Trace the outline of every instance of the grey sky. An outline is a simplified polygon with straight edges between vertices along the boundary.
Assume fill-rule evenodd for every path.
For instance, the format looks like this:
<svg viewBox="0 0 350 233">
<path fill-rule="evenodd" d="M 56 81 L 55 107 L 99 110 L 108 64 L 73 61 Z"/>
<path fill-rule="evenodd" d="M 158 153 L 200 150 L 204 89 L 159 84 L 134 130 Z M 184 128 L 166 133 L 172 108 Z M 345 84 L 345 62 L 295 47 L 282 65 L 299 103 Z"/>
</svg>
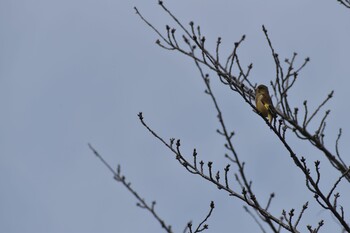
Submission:
<svg viewBox="0 0 350 233">
<path fill-rule="evenodd" d="M 184 56 L 160 49 L 154 42 L 158 38 L 135 14 L 132 6 L 137 6 L 142 13 L 163 32 L 166 24 L 176 26 L 154 1 L 32 0 L 1 0 L 0 5 L 0 104 L 1 108 L 0 135 L 1 154 L 0 159 L 0 232 L 16 233 L 29 232 L 162 232 L 158 223 L 145 211 L 136 207 L 134 198 L 120 185 L 114 182 L 111 175 L 93 155 L 87 146 L 88 141 L 114 166 L 121 164 L 122 170 L 135 189 L 148 201 L 157 200 L 156 208 L 167 223 L 172 225 L 175 232 L 181 232 L 190 219 L 196 224 L 206 215 L 211 200 L 215 200 L 216 208 L 209 222 L 210 232 L 258 232 L 259 228 L 248 214 L 243 211 L 242 203 L 197 177 L 189 174 L 176 162 L 172 154 L 145 130 L 138 121 L 137 112 L 142 111 L 147 122 L 165 139 L 173 137 L 182 139 L 183 151 L 190 156 L 194 146 L 202 159 L 214 161 L 214 169 L 222 169 L 228 162 L 224 157 L 223 139 L 215 133 L 218 124 L 212 103 L 204 93 L 204 86 L 192 61 Z M 240 50 L 241 59 L 246 65 L 253 61 L 254 67 L 251 76 L 253 82 L 268 84 L 275 74 L 273 61 L 261 28 L 262 23 L 266 26 L 275 47 L 281 58 L 288 57 L 297 51 L 300 64 L 308 55 L 312 60 L 302 73 L 291 98 L 293 104 L 300 106 L 305 98 L 309 99 L 310 107 L 316 107 L 331 90 L 335 89 L 335 96 L 326 107 L 332 109 L 327 125 L 327 145 L 333 149 L 339 126 L 344 130 L 340 151 L 349 165 L 349 106 L 344 97 L 348 94 L 350 47 L 350 11 L 333 0 L 316 1 L 215 1 L 164 1 L 185 25 L 191 20 L 200 25 L 212 48 L 218 36 L 222 36 L 224 55 L 228 54 L 234 43 L 245 33 L 247 38 Z M 306 201 L 310 201 L 310 210 L 301 224 L 315 226 L 320 219 L 327 220 L 323 233 L 340 229 L 326 211 L 320 209 L 305 188 L 304 179 L 284 149 L 266 126 L 239 97 L 220 84 L 211 73 L 213 86 L 228 124 L 236 133 L 235 145 L 239 154 L 246 163 L 247 174 L 251 177 L 257 195 L 266 200 L 272 191 L 277 195 L 270 209 L 277 215 L 285 208 L 299 210 Z M 317 159 L 323 160 L 307 142 L 300 142 L 289 135 L 291 142 L 310 163 Z M 337 176 L 331 175 L 328 162 L 324 161 L 322 166 L 326 191 Z M 341 185 L 344 208 L 350 210 L 350 200 L 343 195 L 349 192 L 349 185 Z"/>
</svg>

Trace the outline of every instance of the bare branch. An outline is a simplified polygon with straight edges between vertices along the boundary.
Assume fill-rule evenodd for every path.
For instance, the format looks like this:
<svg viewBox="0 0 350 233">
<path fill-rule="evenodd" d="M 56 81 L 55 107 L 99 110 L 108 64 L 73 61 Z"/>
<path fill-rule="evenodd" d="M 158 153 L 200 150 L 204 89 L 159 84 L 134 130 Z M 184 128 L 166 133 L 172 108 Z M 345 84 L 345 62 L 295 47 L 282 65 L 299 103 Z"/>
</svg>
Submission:
<svg viewBox="0 0 350 233">
<path fill-rule="evenodd" d="M 173 233 L 172 232 L 171 226 L 166 224 L 164 220 L 157 214 L 154 207 L 155 207 L 156 202 L 154 201 L 150 204 L 147 203 L 144 198 L 143 198 L 132 188 L 130 183 L 126 182 L 126 180 L 125 176 L 121 174 L 121 169 L 119 164 L 116 171 L 114 171 L 110 165 L 105 160 L 93 147 L 89 142 L 88 146 L 93 152 L 101 161 L 113 175 L 115 180 L 121 183 L 137 200 L 137 206 L 143 209 L 145 209 L 150 213 L 151 213 L 153 217 L 157 220 L 165 231 L 169 233 Z"/>
<path fill-rule="evenodd" d="M 173 152 L 178 162 L 188 171 L 192 174 L 198 175 L 213 184 L 222 191 L 228 192 L 230 196 L 234 196 L 253 208 L 261 219 L 270 227 L 273 232 L 279 232 L 280 226 L 292 232 L 298 232 L 296 228 L 307 206 L 300 213 L 297 220 L 293 223 L 294 209 L 290 211 L 288 217 L 284 211 L 284 219 L 287 223 L 280 218 L 276 218 L 267 211 L 273 197 L 269 198 L 266 209 L 262 208 L 252 189 L 252 181 L 247 178 L 244 169 L 245 163 L 241 161 L 232 142 L 233 134 L 226 127 L 221 110 L 210 86 L 209 75 L 204 73 L 203 66 L 216 73 L 219 80 L 242 98 L 266 123 L 288 152 L 293 162 L 304 175 L 306 186 L 310 192 L 314 194 L 315 201 L 322 207 L 330 212 L 345 229 L 350 232 L 350 228 L 344 219 L 344 215 L 342 207 L 338 211 L 337 204 L 339 194 L 335 194 L 333 202 L 330 201 L 330 197 L 340 181 L 344 177 L 350 182 L 349 169 L 341 159 L 338 148 L 338 142 L 341 134 L 341 130 L 336 141 L 336 156 L 327 149 L 324 143 L 326 123 L 326 118 L 330 114 L 327 110 L 314 134 L 310 133 L 309 124 L 333 95 L 333 90 L 309 117 L 309 111 L 306 99 L 304 103 L 304 116 L 298 116 L 298 107 L 293 107 L 289 102 L 288 95 L 302 71 L 310 59 L 306 58 L 302 64 L 297 67 L 297 53 L 293 53 L 290 59 L 286 59 L 285 63 L 281 64 L 279 56 L 273 46 L 265 26 L 261 26 L 264 33 L 275 63 L 276 75 L 275 80 L 270 82 L 277 102 L 276 108 L 279 119 L 270 122 L 256 110 L 254 100 L 255 85 L 250 81 L 249 75 L 253 65 L 248 65 L 246 70 L 240 62 L 237 50 L 246 37 L 242 36 L 240 41 L 235 43 L 232 53 L 226 58 L 222 59 L 220 55 L 221 37 L 217 39 L 215 51 L 210 54 L 205 45 L 205 37 L 198 26 L 191 22 L 185 27 L 160 0 L 159 4 L 183 32 L 183 43 L 178 43 L 175 34 L 175 28 L 166 27 L 165 37 L 135 9 L 140 18 L 158 34 L 165 44 L 157 43 L 164 49 L 177 51 L 193 59 L 206 86 L 205 93 L 209 95 L 214 104 L 221 128 L 216 131 L 225 138 L 225 147 L 230 152 L 224 156 L 237 167 L 238 172 L 234 174 L 242 190 L 241 194 L 229 188 L 229 167 L 224 168 L 225 180 L 220 182 L 220 171 L 215 172 L 211 161 L 207 163 L 208 171 L 204 173 L 204 162 L 200 161 L 200 168 L 197 167 L 197 152 L 193 152 L 193 164 L 187 160 L 180 150 L 180 140 L 176 140 L 176 148 L 173 147 L 174 140 L 168 143 L 154 132 L 144 121 L 141 112 L 138 117 L 147 130 Z M 334 168 L 340 171 L 342 175 L 332 188 L 328 195 L 320 189 L 321 176 L 319 160 L 315 162 L 316 178 L 311 175 L 305 159 L 298 157 L 294 150 L 286 140 L 286 131 L 292 131 L 298 138 L 309 141 L 313 146 L 320 150 Z M 323 224 L 321 220 L 317 228 L 307 227 L 311 232 L 317 232 Z M 302 124 L 300 125 L 297 117 L 301 117 Z M 219 61 L 225 61 L 224 65 Z"/>
<path fill-rule="evenodd" d="M 263 233 L 266 233 L 266 230 L 265 230 L 260 222 L 256 216 L 249 210 L 247 206 L 243 206 L 244 209 L 254 220 L 256 222 Z"/>
<path fill-rule="evenodd" d="M 204 174 L 203 170 L 203 166 L 204 162 L 201 160 L 201 169 L 200 171 L 195 168 L 194 165 L 189 162 L 182 154 L 178 152 L 179 150 L 170 149 L 175 154 L 176 159 L 183 165 L 186 164 L 185 169 L 193 174 L 198 175 L 208 181 L 212 183 L 221 190 L 228 192 L 230 196 L 233 196 L 243 201 L 250 206 L 252 206 L 260 215 L 264 217 L 265 221 L 271 226 L 272 225 L 273 232 L 277 232 L 272 223 L 274 222 L 288 230 L 290 230 L 288 225 L 285 224 L 265 210 L 266 209 L 261 208 L 256 199 L 253 193 L 250 198 L 247 196 L 247 192 L 244 187 L 241 195 L 231 189 L 226 187 L 226 184 L 219 183 L 217 180 L 213 179 L 212 175 L 208 175 Z M 142 113 L 139 113 L 139 118 L 142 124 L 146 127 L 149 132 L 166 145 L 169 149 L 172 147 L 168 144 L 156 133 L 145 123 Z M 212 167 L 212 162 L 208 162 L 209 173 L 211 173 Z M 248 182 L 245 186 L 250 189 L 251 184 Z M 181 143 L 177 143 L 179 147 Z M 243 165 L 242 167 L 242 173 L 243 171 Z"/>
<path fill-rule="evenodd" d="M 207 229 L 208 229 L 208 225 L 206 224 L 205 224 L 208 220 L 211 215 L 213 210 L 214 210 L 215 206 L 213 200 L 210 205 L 210 209 L 207 215 L 204 219 L 198 226 L 194 232 L 195 233 L 201 232 Z"/>
<path fill-rule="evenodd" d="M 345 6 L 345 7 L 350 9 L 350 0 L 337 0 L 341 5 Z"/>
</svg>

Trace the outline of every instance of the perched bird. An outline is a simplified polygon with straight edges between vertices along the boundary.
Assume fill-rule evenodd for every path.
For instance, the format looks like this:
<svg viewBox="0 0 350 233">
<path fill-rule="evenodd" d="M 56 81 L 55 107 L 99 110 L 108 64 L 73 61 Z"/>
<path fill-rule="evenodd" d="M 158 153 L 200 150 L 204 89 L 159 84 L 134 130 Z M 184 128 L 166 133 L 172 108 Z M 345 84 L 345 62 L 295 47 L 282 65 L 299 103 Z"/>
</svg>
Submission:
<svg viewBox="0 0 350 233">
<path fill-rule="evenodd" d="M 277 117 L 276 116 L 276 111 L 272 103 L 271 98 L 269 94 L 268 88 L 264 85 L 259 85 L 256 89 L 256 95 L 255 97 L 256 107 L 260 114 L 261 113 L 264 117 L 268 117 L 269 122 L 271 123 L 273 118 Z"/>
</svg>

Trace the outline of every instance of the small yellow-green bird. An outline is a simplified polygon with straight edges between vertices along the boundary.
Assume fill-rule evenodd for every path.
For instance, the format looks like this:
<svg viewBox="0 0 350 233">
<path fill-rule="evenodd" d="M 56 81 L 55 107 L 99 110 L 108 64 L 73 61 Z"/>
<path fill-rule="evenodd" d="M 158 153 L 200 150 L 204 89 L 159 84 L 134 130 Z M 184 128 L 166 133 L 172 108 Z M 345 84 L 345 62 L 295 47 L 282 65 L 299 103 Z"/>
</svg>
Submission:
<svg viewBox="0 0 350 233">
<path fill-rule="evenodd" d="M 265 117 L 268 117 L 269 122 L 271 123 L 273 118 L 277 117 L 276 116 L 276 111 L 272 103 L 267 86 L 263 85 L 259 85 L 256 89 L 256 94 L 255 98 L 256 106 L 257 110 Z"/>
</svg>

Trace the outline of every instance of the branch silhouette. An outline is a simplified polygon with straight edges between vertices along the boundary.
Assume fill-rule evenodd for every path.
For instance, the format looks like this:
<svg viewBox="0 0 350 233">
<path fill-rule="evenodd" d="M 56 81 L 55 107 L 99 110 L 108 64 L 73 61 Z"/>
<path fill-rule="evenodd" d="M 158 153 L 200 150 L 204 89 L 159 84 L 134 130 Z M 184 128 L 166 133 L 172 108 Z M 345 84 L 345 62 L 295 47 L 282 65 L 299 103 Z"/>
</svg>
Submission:
<svg viewBox="0 0 350 233">
<path fill-rule="evenodd" d="M 245 172 L 246 164 L 241 158 L 232 140 L 235 135 L 233 131 L 228 129 L 218 101 L 211 86 L 210 72 L 215 74 L 220 82 L 238 95 L 238 99 L 248 105 L 266 124 L 288 153 L 292 162 L 303 175 L 306 189 L 312 194 L 315 202 L 322 208 L 328 211 L 346 232 L 350 232 L 350 225 L 345 219 L 345 209 L 340 203 L 340 194 L 337 188 L 341 182 L 350 183 L 350 167 L 345 163 L 339 150 L 339 144 L 342 134 L 342 129 L 339 129 L 333 152 L 325 145 L 326 120 L 330 113 L 330 109 L 324 110 L 329 100 L 333 98 L 334 92 L 332 90 L 315 109 L 311 110 L 306 99 L 301 106 L 292 106 L 289 100 L 289 94 L 310 59 L 306 58 L 300 65 L 296 65 L 298 61 L 298 53 L 293 53 L 291 57 L 282 62 L 274 47 L 266 27 L 262 24 L 262 32 L 270 49 L 275 68 L 275 77 L 270 83 L 278 117 L 269 122 L 255 107 L 255 92 L 257 85 L 250 77 L 250 73 L 253 68 L 253 63 L 246 65 L 241 63 L 239 54 L 240 46 L 245 40 L 245 34 L 233 45 L 230 54 L 226 57 L 221 56 L 222 37 L 218 37 L 215 46 L 215 50 L 211 52 L 207 49 L 206 38 L 202 31 L 200 26 L 191 21 L 186 26 L 164 5 L 163 1 L 158 1 L 159 7 L 176 23 L 177 28 L 165 25 L 165 33 L 158 29 L 142 15 L 138 9 L 134 7 L 137 16 L 159 36 L 155 43 L 163 49 L 180 53 L 193 61 L 205 86 L 205 93 L 210 97 L 217 115 L 219 126 L 217 132 L 225 142 L 227 164 L 223 169 L 215 170 L 213 161 L 202 161 L 194 147 L 192 154 L 187 155 L 182 152 L 180 139 L 173 138 L 166 140 L 147 123 L 142 112 L 137 115 L 141 123 L 151 135 L 169 149 L 180 165 L 188 172 L 199 177 L 228 195 L 241 201 L 244 205 L 244 209 L 252 218 L 263 232 L 269 231 L 278 233 L 284 230 L 295 233 L 302 232 L 306 229 L 313 233 L 319 232 L 324 224 L 324 219 L 319 220 L 317 226 L 306 225 L 301 227 L 301 219 L 309 213 L 309 201 L 299 208 L 299 212 L 294 209 L 286 210 L 281 208 L 280 214 L 271 213 L 270 208 L 275 196 L 274 191 L 268 196 L 258 196 L 254 190 L 253 183 Z M 308 142 L 320 152 L 334 169 L 339 176 L 328 189 L 321 186 L 322 182 L 320 161 L 308 162 L 305 157 L 298 155 L 293 147 L 286 138 L 287 133 L 299 139 Z M 172 232 L 171 226 L 165 223 L 155 210 L 155 201 L 149 204 L 136 192 L 121 174 L 119 164 L 116 172 L 90 144 L 89 144 L 90 149 L 113 174 L 115 180 L 121 183 L 138 201 L 137 206 L 147 210 L 159 223 L 166 232 Z M 205 218 L 194 228 L 192 222 L 188 222 L 183 232 L 201 232 L 208 229 L 207 221 L 212 215 L 215 202 L 211 202 L 209 211 Z M 348 0 L 338 1 L 347 7 Z M 310 125 L 318 125 L 314 128 Z"/>
<path fill-rule="evenodd" d="M 350 9 L 350 0 L 337 0 L 341 5 L 345 6 L 345 7 Z"/>
<path fill-rule="evenodd" d="M 131 187 L 131 183 L 130 183 L 126 181 L 126 177 L 121 173 L 121 169 L 120 165 L 118 165 L 116 171 L 112 168 L 112 167 L 98 152 L 90 143 L 88 145 L 94 154 L 106 167 L 113 175 L 113 177 L 116 181 L 121 183 L 137 200 L 137 206 L 148 211 L 159 223 L 165 231 L 169 233 L 173 233 L 172 228 L 171 230 L 171 225 L 167 225 L 163 219 L 159 216 L 155 210 L 156 201 L 152 201 L 151 205 L 145 201 L 145 199 L 140 196 L 137 191 Z"/>
<path fill-rule="evenodd" d="M 333 96 L 333 90 L 325 99 L 309 116 L 307 101 L 303 101 L 304 115 L 299 118 L 299 107 L 291 107 L 288 97 L 288 93 L 293 87 L 301 72 L 310 60 L 308 57 L 299 67 L 295 67 L 297 55 L 295 52 L 290 59 L 284 60 L 287 65 L 286 71 L 280 61 L 279 57 L 274 48 L 264 25 L 262 29 L 271 50 L 276 69 L 276 77 L 271 83 L 274 95 L 277 102 L 276 108 L 279 119 L 269 123 L 257 110 L 254 103 L 254 93 L 257 85 L 250 81 L 249 76 L 252 67 L 251 63 L 244 69 L 239 59 L 238 50 L 240 45 L 246 39 L 244 34 L 239 41 L 234 44 L 232 52 L 222 63 L 220 53 L 221 37 L 217 39 L 216 48 L 213 54 L 206 49 L 206 38 L 202 33 L 199 25 L 195 26 L 194 22 L 190 22 L 187 29 L 176 16 L 164 5 L 163 1 L 158 1 L 160 6 L 180 28 L 183 33 L 181 43 L 176 33 L 177 29 L 166 25 L 166 32 L 163 34 L 156 28 L 141 14 L 139 10 L 135 7 L 136 14 L 161 38 L 155 42 L 163 49 L 180 52 L 194 61 L 206 86 L 206 93 L 210 95 L 218 114 L 218 118 L 222 128 L 218 133 L 224 136 L 226 141 L 226 147 L 233 155 L 226 155 L 229 160 L 237 165 L 240 177 L 236 174 L 236 178 L 242 189 L 241 195 L 229 188 L 225 173 L 225 184 L 219 183 L 220 175 L 218 171 L 214 179 L 212 168 L 213 162 L 207 162 L 209 176 L 203 173 L 204 162 L 200 161 L 200 171 L 195 159 L 193 164 L 189 163 L 182 155 L 180 151 L 180 139 L 176 143 L 176 149 L 173 148 L 174 140 L 168 143 L 158 136 L 143 120 L 142 113 L 138 114 L 141 122 L 149 131 L 173 152 L 180 163 L 192 174 L 197 174 L 216 185 L 220 189 L 227 191 L 233 196 L 240 199 L 253 208 L 269 226 L 273 232 L 279 232 L 278 225 L 292 232 L 299 232 L 296 228 L 306 209 L 303 208 L 296 222 L 292 224 L 292 216 L 294 216 L 294 210 L 289 213 L 290 219 L 282 213 L 282 218 L 274 217 L 262 208 L 252 190 L 251 183 L 244 174 L 244 163 L 241 163 L 231 141 L 233 133 L 229 133 L 226 129 L 222 114 L 209 84 L 209 74 L 204 74 L 202 66 L 216 73 L 221 82 L 239 95 L 266 123 L 288 152 L 293 162 L 305 176 L 305 183 L 308 190 L 313 193 L 316 201 L 322 208 L 329 210 L 346 231 L 350 232 L 350 227 L 344 218 L 343 207 L 337 207 L 338 194 L 331 198 L 332 194 L 341 180 L 350 181 L 349 167 L 343 161 L 338 149 L 338 143 L 341 136 L 341 129 L 335 144 L 336 151 L 335 155 L 328 150 L 324 143 L 326 124 L 326 119 L 331 110 L 326 110 L 314 134 L 310 133 L 310 124 L 320 112 L 323 107 Z M 332 166 L 341 173 L 338 179 L 331 188 L 329 192 L 322 190 L 320 186 L 320 161 L 315 162 L 314 169 L 316 173 L 315 178 L 311 175 L 309 167 L 304 157 L 298 157 L 286 139 L 286 132 L 292 132 L 300 139 L 305 140 L 322 152 Z M 315 232 L 323 225 L 322 219 L 316 228 L 307 227 Z M 279 219 L 284 219 L 287 223 L 283 222 Z"/>
</svg>

